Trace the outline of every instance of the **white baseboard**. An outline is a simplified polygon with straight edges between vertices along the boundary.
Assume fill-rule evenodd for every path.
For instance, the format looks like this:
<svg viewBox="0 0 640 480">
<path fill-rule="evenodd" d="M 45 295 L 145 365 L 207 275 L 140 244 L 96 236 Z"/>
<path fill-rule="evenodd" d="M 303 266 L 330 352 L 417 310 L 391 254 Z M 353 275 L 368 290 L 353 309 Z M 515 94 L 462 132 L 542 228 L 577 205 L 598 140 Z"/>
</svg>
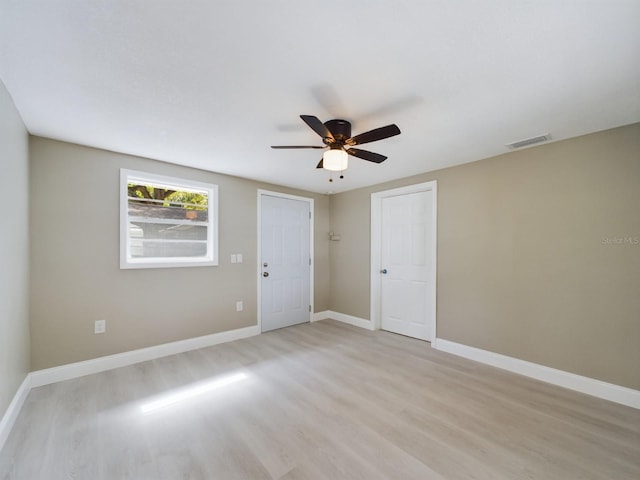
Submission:
<svg viewBox="0 0 640 480">
<path fill-rule="evenodd" d="M 330 317 L 330 311 L 323 311 L 319 312 L 315 312 L 311 321 L 314 322 L 322 320 L 329 319 Z"/>
<path fill-rule="evenodd" d="M 222 332 L 204 336 L 187 339 L 146 348 L 121 353 L 37 371 L 31 372 L 31 386 L 36 387 L 100 372 L 159 358 L 245 338 L 261 334 L 258 325 L 239 329 Z"/>
<path fill-rule="evenodd" d="M 515 358 L 438 338 L 431 344 L 434 348 L 482 363 L 549 383 L 576 391 L 635 408 L 640 410 L 640 391 L 563 371 Z"/>
<path fill-rule="evenodd" d="M 12 429 L 19 414 L 31 388 L 31 374 L 27 374 L 17 391 L 3 416 L 0 420 L 0 451 L 1 451 Z"/>
<path fill-rule="evenodd" d="M 373 322 L 369 321 L 369 320 L 333 311 L 328 310 L 323 312 L 319 312 L 314 315 L 314 321 L 325 319 L 331 319 L 362 328 L 369 330 L 374 330 L 373 326 Z"/>
</svg>

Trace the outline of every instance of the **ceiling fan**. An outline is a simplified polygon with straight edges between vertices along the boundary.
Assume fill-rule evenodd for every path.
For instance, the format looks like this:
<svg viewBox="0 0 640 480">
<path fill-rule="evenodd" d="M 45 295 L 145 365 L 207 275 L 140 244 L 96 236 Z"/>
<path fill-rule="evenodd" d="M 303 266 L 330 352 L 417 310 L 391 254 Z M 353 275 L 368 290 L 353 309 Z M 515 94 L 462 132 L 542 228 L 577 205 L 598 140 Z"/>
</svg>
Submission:
<svg viewBox="0 0 640 480">
<path fill-rule="evenodd" d="M 309 115 L 299 115 L 302 120 L 323 139 L 324 146 L 272 146 L 273 149 L 327 149 L 317 166 L 331 171 L 344 171 L 348 165 L 348 154 L 375 163 L 380 163 L 388 158 L 384 155 L 357 148 L 351 147 L 380 140 L 400 134 L 401 132 L 397 125 L 393 124 L 371 130 L 355 136 L 351 136 L 351 123 L 341 119 L 333 119 L 323 123 L 317 117 Z"/>
</svg>

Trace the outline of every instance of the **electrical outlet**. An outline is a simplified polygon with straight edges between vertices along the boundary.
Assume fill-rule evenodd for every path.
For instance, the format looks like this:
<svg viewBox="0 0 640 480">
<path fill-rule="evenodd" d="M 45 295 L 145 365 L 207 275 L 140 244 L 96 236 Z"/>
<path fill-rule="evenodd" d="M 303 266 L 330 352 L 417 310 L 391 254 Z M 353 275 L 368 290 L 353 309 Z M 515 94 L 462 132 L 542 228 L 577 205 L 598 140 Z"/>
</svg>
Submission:
<svg viewBox="0 0 640 480">
<path fill-rule="evenodd" d="M 237 301 L 236 304 L 236 311 L 241 312 L 239 311 L 243 311 L 243 301 Z"/>
<path fill-rule="evenodd" d="M 237 263 L 237 255 L 235 254 L 231 254 L 231 263 L 233 264 Z"/>
<path fill-rule="evenodd" d="M 237 263 L 243 263 L 243 255 L 240 253 L 238 253 L 237 256 Z"/>
<path fill-rule="evenodd" d="M 94 323 L 94 334 L 100 334 L 105 333 L 106 329 L 106 320 L 96 320 Z"/>
</svg>

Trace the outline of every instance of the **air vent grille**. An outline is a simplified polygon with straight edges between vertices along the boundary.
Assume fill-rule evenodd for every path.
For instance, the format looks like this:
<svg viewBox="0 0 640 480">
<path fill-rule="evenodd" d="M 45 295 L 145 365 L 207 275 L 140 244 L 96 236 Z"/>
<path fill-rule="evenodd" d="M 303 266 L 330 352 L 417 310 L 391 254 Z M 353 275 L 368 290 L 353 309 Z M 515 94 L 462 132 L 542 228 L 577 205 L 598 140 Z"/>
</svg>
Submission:
<svg viewBox="0 0 640 480">
<path fill-rule="evenodd" d="M 551 138 L 550 134 L 546 134 L 537 136 L 522 140 L 511 143 L 506 145 L 510 150 L 521 148 L 535 144 L 545 142 L 550 140 Z"/>
</svg>

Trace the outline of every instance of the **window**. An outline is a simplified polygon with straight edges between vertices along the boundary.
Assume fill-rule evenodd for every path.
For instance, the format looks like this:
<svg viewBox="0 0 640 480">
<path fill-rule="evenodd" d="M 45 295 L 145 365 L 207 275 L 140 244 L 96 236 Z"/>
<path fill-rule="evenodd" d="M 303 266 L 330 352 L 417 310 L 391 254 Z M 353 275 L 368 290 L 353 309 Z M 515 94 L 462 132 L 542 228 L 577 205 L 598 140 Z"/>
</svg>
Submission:
<svg viewBox="0 0 640 480">
<path fill-rule="evenodd" d="M 131 170 L 121 169 L 120 176 L 120 267 L 124 269 L 129 268 L 153 268 L 170 267 L 209 266 L 218 264 L 217 211 L 218 193 L 216 185 L 176 178 L 160 176 Z"/>
</svg>

